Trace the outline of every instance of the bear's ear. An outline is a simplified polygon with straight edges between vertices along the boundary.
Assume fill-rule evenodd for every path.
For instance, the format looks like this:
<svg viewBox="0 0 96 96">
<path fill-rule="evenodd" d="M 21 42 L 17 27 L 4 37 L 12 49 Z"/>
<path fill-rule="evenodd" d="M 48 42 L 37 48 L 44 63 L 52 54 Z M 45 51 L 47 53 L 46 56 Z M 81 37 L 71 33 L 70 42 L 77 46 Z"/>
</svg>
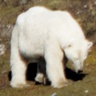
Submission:
<svg viewBox="0 0 96 96">
<path fill-rule="evenodd" d="M 90 49 L 92 47 L 93 43 L 93 42 L 88 41 L 88 49 Z"/>
</svg>

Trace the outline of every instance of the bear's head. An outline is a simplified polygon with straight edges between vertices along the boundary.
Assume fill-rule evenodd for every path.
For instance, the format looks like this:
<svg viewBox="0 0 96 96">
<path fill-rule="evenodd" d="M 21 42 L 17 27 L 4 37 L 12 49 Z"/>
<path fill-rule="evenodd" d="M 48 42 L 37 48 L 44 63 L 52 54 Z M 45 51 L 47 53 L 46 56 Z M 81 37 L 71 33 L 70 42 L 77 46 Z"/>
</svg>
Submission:
<svg viewBox="0 0 96 96">
<path fill-rule="evenodd" d="M 65 54 L 67 58 L 73 62 L 73 66 L 74 66 L 76 72 L 79 72 L 83 70 L 83 65 L 84 61 L 87 57 L 89 50 L 90 52 L 90 48 L 93 44 L 93 43 L 87 40 L 83 40 L 77 43 L 77 41 L 74 42 L 74 40 L 72 40 L 69 42 L 70 43 L 66 45 L 64 49 Z"/>
</svg>

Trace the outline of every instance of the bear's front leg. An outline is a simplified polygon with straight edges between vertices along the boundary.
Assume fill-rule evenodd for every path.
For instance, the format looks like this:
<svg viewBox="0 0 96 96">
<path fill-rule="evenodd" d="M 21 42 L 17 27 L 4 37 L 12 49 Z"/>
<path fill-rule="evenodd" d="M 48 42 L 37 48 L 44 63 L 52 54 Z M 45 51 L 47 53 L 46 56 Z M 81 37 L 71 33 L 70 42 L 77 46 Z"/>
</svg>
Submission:
<svg viewBox="0 0 96 96">
<path fill-rule="evenodd" d="M 51 82 L 51 85 L 55 88 L 60 88 L 68 85 L 64 72 L 64 63 L 63 65 L 64 61 L 63 63 L 64 55 L 64 54 L 60 48 L 59 49 L 57 45 L 57 47 L 51 47 L 53 46 L 49 47 L 48 47 L 46 51 L 45 57 L 46 63 L 46 68 L 48 77 Z"/>
<path fill-rule="evenodd" d="M 44 83 L 45 85 L 46 80 L 45 82 L 46 74 L 46 70 L 45 65 L 46 67 L 45 61 L 43 57 L 42 56 L 39 60 L 38 64 L 37 65 L 37 73 L 35 79 L 36 82 L 40 83 Z"/>
</svg>

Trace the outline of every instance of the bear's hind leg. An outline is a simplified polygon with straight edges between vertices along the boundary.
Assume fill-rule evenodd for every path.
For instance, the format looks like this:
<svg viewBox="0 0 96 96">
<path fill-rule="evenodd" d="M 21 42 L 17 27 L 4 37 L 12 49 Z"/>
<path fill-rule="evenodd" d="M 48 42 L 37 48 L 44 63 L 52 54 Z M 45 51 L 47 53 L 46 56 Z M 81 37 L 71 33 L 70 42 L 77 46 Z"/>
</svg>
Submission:
<svg viewBox="0 0 96 96">
<path fill-rule="evenodd" d="M 11 56 L 11 67 L 12 75 L 12 79 L 10 85 L 15 88 L 21 88 L 29 86 L 26 84 L 26 71 L 27 65 L 26 67 L 26 62 L 22 57 L 19 52 L 15 52 L 17 53 L 12 53 Z"/>
</svg>

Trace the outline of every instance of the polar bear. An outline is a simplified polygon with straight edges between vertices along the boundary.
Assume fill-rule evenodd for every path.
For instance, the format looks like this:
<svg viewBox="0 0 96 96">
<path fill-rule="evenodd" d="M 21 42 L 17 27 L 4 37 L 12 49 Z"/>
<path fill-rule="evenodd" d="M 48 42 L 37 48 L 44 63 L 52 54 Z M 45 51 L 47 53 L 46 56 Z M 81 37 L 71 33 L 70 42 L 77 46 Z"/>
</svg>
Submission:
<svg viewBox="0 0 96 96">
<path fill-rule="evenodd" d="M 87 56 L 89 50 L 92 45 L 92 42 L 88 41 L 85 37 L 83 32 L 81 28 L 78 24 L 70 14 L 70 13 L 66 11 L 62 11 L 58 10 L 59 11 L 53 11 L 48 9 L 44 7 L 37 6 L 32 8 L 31 8 L 27 11 L 19 15 L 17 19 L 16 23 L 12 32 L 11 41 L 11 53 L 10 62 L 12 74 L 12 79 L 10 84 L 12 87 L 19 88 L 25 87 L 27 86 L 26 81 L 26 77 L 25 77 L 27 65 L 29 62 L 40 61 L 40 58 L 44 58 L 44 59 L 46 63 L 46 73 L 48 77 L 48 78 L 51 82 L 51 85 L 55 88 L 60 88 L 67 85 L 67 81 L 65 76 L 64 67 L 65 69 L 64 63 L 64 59 L 66 55 L 67 59 L 72 61 L 76 72 L 77 72 L 83 69 L 83 63 Z M 40 78 L 42 82 L 43 77 L 44 79 L 44 74 L 42 73 L 40 73 L 40 68 L 38 73 L 35 79 L 35 80 L 40 81 Z M 42 63 L 41 66 L 43 67 Z"/>
</svg>

